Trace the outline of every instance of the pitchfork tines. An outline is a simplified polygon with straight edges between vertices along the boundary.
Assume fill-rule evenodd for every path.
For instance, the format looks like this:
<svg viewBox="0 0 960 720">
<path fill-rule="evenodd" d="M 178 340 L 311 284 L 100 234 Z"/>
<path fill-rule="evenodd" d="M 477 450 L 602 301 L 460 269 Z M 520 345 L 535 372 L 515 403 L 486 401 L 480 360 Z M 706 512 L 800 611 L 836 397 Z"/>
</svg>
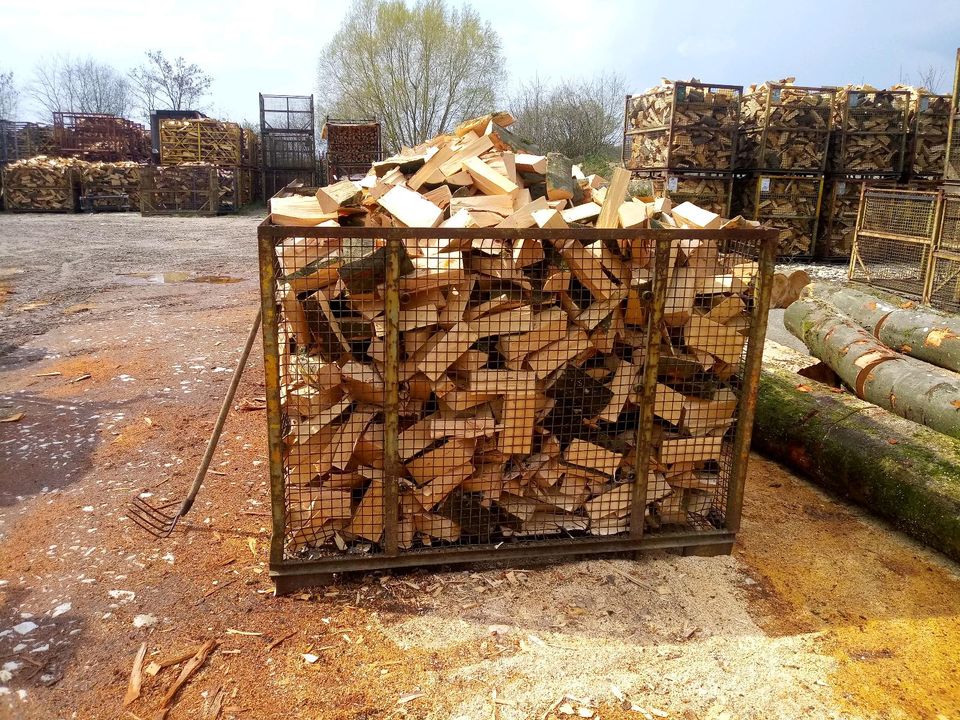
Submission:
<svg viewBox="0 0 960 720">
<path fill-rule="evenodd" d="M 184 503 L 178 503 L 182 506 L 176 513 L 167 512 L 179 504 L 175 501 L 155 507 L 138 495 L 129 504 L 129 516 L 136 524 L 155 537 L 160 538 L 165 538 L 170 536 L 181 518 L 186 511 L 183 507 Z"/>
<path fill-rule="evenodd" d="M 220 409 L 219 415 L 207 444 L 204 456 L 198 469 L 191 488 L 175 513 L 170 512 L 173 507 L 177 505 L 176 501 L 154 507 L 139 494 L 129 504 L 129 515 L 136 524 L 155 537 L 164 538 L 170 536 L 180 520 L 191 508 L 203 482 L 215 451 L 240 380 L 261 323 L 261 314 L 259 310 L 247 338 L 245 346 Z"/>
</svg>

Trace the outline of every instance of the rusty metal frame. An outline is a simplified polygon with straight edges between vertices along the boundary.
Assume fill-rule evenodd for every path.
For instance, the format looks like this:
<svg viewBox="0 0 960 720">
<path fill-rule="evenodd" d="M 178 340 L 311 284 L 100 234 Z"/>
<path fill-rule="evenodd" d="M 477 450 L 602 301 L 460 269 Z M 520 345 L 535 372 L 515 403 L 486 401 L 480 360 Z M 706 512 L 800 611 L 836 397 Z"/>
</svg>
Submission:
<svg viewBox="0 0 960 720">
<path fill-rule="evenodd" d="M 777 245 L 776 229 L 690 230 L 645 229 L 507 229 L 296 227 L 271 225 L 269 217 L 258 226 L 259 265 L 268 434 L 272 533 L 269 570 L 278 594 L 328 581 L 333 573 L 465 563 L 675 548 L 691 554 L 729 553 L 739 527 L 766 324 Z M 652 291 L 648 294 L 647 351 L 640 390 L 641 421 L 637 433 L 637 454 L 641 463 L 634 484 L 630 532 L 627 536 L 549 540 L 513 544 L 446 547 L 399 552 L 395 535 L 397 508 L 395 495 L 400 464 L 394 424 L 385 433 L 385 490 L 385 526 L 384 552 L 366 555 L 340 555 L 310 560 L 284 559 L 286 511 L 282 448 L 282 412 L 280 386 L 279 319 L 275 290 L 278 273 L 275 250 L 278 241 L 288 238 L 369 238 L 385 240 L 387 244 L 385 402 L 387 423 L 397 422 L 398 376 L 399 249 L 403 239 L 414 236 L 420 239 L 515 239 L 520 236 L 538 239 L 654 241 L 656 262 Z M 724 527 L 644 534 L 645 488 L 653 429 L 653 403 L 658 373 L 659 333 L 668 291 L 669 260 L 672 242 L 686 239 L 753 242 L 757 252 L 758 276 L 752 308 L 753 318 L 746 346 L 737 413 L 737 425 L 732 442 L 733 461 L 727 492 Z"/>
<path fill-rule="evenodd" d="M 914 180 L 938 180 L 943 178 L 949 153 L 950 127 L 953 114 L 953 97 L 949 94 L 925 93 L 917 98 L 916 107 L 911 108 L 913 117 L 909 124 L 910 138 L 908 150 L 908 159 L 904 163 L 904 173 Z M 918 143 L 922 137 L 927 137 L 920 132 L 920 123 L 922 119 L 931 117 L 936 118 L 945 118 L 947 127 L 947 145 L 944 157 L 944 166 L 939 173 L 916 173 L 915 166 L 918 148 Z M 950 109 L 945 112 L 935 112 L 921 110 L 920 106 L 924 98 L 931 99 L 950 99 Z"/>
</svg>

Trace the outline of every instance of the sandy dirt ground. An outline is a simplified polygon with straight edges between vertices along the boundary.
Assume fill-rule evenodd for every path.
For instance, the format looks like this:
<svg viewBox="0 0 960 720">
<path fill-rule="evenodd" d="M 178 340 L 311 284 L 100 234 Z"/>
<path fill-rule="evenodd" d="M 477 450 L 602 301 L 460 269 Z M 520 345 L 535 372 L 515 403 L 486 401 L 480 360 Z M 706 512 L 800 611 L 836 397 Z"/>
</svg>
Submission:
<svg viewBox="0 0 960 720">
<path fill-rule="evenodd" d="M 275 599 L 266 567 L 269 525 L 264 412 L 234 410 L 195 510 L 171 539 L 156 541 L 132 525 L 125 504 L 140 492 L 156 502 L 179 497 L 191 480 L 257 306 L 255 216 L 205 219 L 142 218 L 136 215 L 0 216 L 0 419 L 23 416 L 0 424 L 0 718 L 155 718 L 184 661 L 145 675 L 140 697 L 122 706 L 134 657 L 145 642 L 145 664 L 176 660 L 210 640 L 217 642 L 210 657 L 173 698 L 167 718 L 230 718 L 552 720 L 569 717 L 722 719 L 749 718 L 960 718 L 960 568 L 760 457 L 752 459 L 742 532 L 732 557 L 702 558 L 660 554 L 510 566 L 482 566 L 349 577 L 325 588 Z M 238 393 L 238 402 L 263 397 L 262 354 L 257 347 Z"/>
</svg>

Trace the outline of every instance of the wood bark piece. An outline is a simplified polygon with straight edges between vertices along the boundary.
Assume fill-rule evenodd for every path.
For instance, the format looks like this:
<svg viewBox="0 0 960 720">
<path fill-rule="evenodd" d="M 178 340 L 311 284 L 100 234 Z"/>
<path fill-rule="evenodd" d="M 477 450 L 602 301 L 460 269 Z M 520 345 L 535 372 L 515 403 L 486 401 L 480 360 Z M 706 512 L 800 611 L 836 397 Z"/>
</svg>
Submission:
<svg viewBox="0 0 960 720">
<path fill-rule="evenodd" d="M 159 708 L 163 710 L 167 709 L 172 703 L 177 693 L 182 687 L 204 663 L 215 648 L 218 643 L 214 640 L 208 640 L 198 649 L 196 653 L 186 664 L 177 678 L 164 695 L 160 703 Z"/>
<path fill-rule="evenodd" d="M 123 700 L 123 706 L 127 707 L 139 698 L 141 691 L 143 664 L 147 648 L 147 643 L 143 642 L 135 656 L 128 683 L 128 688 Z"/>
<path fill-rule="evenodd" d="M 876 338 L 830 305 L 808 297 L 791 304 L 784 316 L 784 323 L 788 330 L 805 343 L 812 354 L 832 368 L 846 385 L 859 397 L 904 417 L 954 437 L 960 437 L 960 375 L 933 366 L 897 353 L 879 342 Z"/>
<path fill-rule="evenodd" d="M 802 295 L 828 303 L 850 318 L 887 347 L 909 356 L 960 373 L 960 317 L 918 305 L 912 301 L 872 289 L 869 293 L 854 287 L 817 283 L 807 287 Z"/>
<path fill-rule="evenodd" d="M 795 469 L 827 489 L 857 503 L 889 521 L 914 538 L 960 561 L 960 442 L 924 426 L 903 419 L 872 404 L 765 362 L 759 388 L 753 437 L 753 447 Z"/>
<path fill-rule="evenodd" d="M 550 152 L 547 156 L 546 189 L 546 196 L 548 200 L 571 200 L 574 196 L 574 183 L 572 175 L 572 161 L 560 153 Z"/>
</svg>

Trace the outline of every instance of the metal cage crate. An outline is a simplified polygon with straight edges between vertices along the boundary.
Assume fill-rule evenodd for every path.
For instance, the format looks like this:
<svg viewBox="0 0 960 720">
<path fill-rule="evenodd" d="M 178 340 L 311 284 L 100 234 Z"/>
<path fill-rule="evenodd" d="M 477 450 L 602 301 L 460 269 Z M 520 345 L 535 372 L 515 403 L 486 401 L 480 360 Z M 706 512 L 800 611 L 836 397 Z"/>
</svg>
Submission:
<svg viewBox="0 0 960 720">
<path fill-rule="evenodd" d="M 219 168 L 208 165 L 180 165 L 176 166 L 146 166 L 141 170 L 140 197 L 140 210 L 142 215 L 205 215 L 209 216 L 236 211 L 239 199 L 238 184 L 238 174 L 235 168 Z"/>
<path fill-rule="evenodd" d="M 900 176 L 904 168 L 908 124 L 907 115 L 910 104 L 910 92 L 906 90 L 868 90 L 844 89 L 837 92 L 829 164 L 832 172 L 839 174 L 871 174 L 877 176 Z"/>
<path fill-rule="evenodd" d="M 734 210 L 744 216 L 777 229 L 779 236 L 779 257 L 786 259 L 812 258 L 814 254 L 823 189 L 823 177 L 800 175 L 749 175 L 740 177 L 735 181 L 734 200 Z"/>
<path fill-rule="evenodd" d="M 233 167 L 241 165 L 242 155 L 242 129 L 238 123 L 226 122 L 204 117 L 200 118 L 169 119 L 161 121 L 159 130 L 160 164 L 166 166 L 173 166 L 191 163 L 204 163 Z"/>
<path fill-rule="evenodd" d="M 703 173 L 636 173 L 637 178 L 650 181 L 654 197 L 668 197 L 674 205 L 688 201 L 723 217 L 730 217 L 733 187 L 733 174 Z"/>
<path fill-rule="evenodd" d="M 742 86 L 684 82 L 674 82 L 640 95 L 626 97 L 622 159 L 625 167 L 634 171 L 657 170 L 732 172 L 735 166 Z"/>
<path fill-rule="evenodd" d="M 744 95 L 741 105 L 741 129 L 737 148 L 738 168 L 749 171 L 822 174 L 826 170 L 836 88 L 797 86 L 787 83 L 765 83 L 757 89 Z"/>
<path fill-rule="evenodd" d="M 914 98 L 911 103 L 911 110 L 909 122 L 910 128 L 907 169 L 911 178 L 936 180 L 944 178 L 951 112 L 952 96 L 923 93 Z"/>
<path fill-rule="evenodd" d="M 861 195 L 856 234 L 849 267 L 849 279 L 923 299 L 926 295 L 930 261 L 938 231 L 943 195 L 939 192 L 863 187 Z"/>
<path fill-rule="evenodd" d="M 366 175 L 373 163 L 383 159 L 382 138 L 382 127 L 379 121 L 372 119 L 348 120 L 327 117 L 321 132 L 321 138 L 327 142 L 325 157 L 325 183 L 331 184 L 339 180 Z"/>
<path fill-rule="evenodd" d="M 282 593 L 337 572 L 489 560 L 677 547 L 691 553 L 729 550 L 740 522 L 743 489 L 775 253 L 775 233 L 768 230 L 696 230 L 310 228 L 273 226 L 268 219 L 258 229 L 273 523 L 270 572 Z M 534 261 L 515 265 L 512 258 L 533 252 Z M 701 260 L 715 269 L 704 277 Z"/>
</svg>

